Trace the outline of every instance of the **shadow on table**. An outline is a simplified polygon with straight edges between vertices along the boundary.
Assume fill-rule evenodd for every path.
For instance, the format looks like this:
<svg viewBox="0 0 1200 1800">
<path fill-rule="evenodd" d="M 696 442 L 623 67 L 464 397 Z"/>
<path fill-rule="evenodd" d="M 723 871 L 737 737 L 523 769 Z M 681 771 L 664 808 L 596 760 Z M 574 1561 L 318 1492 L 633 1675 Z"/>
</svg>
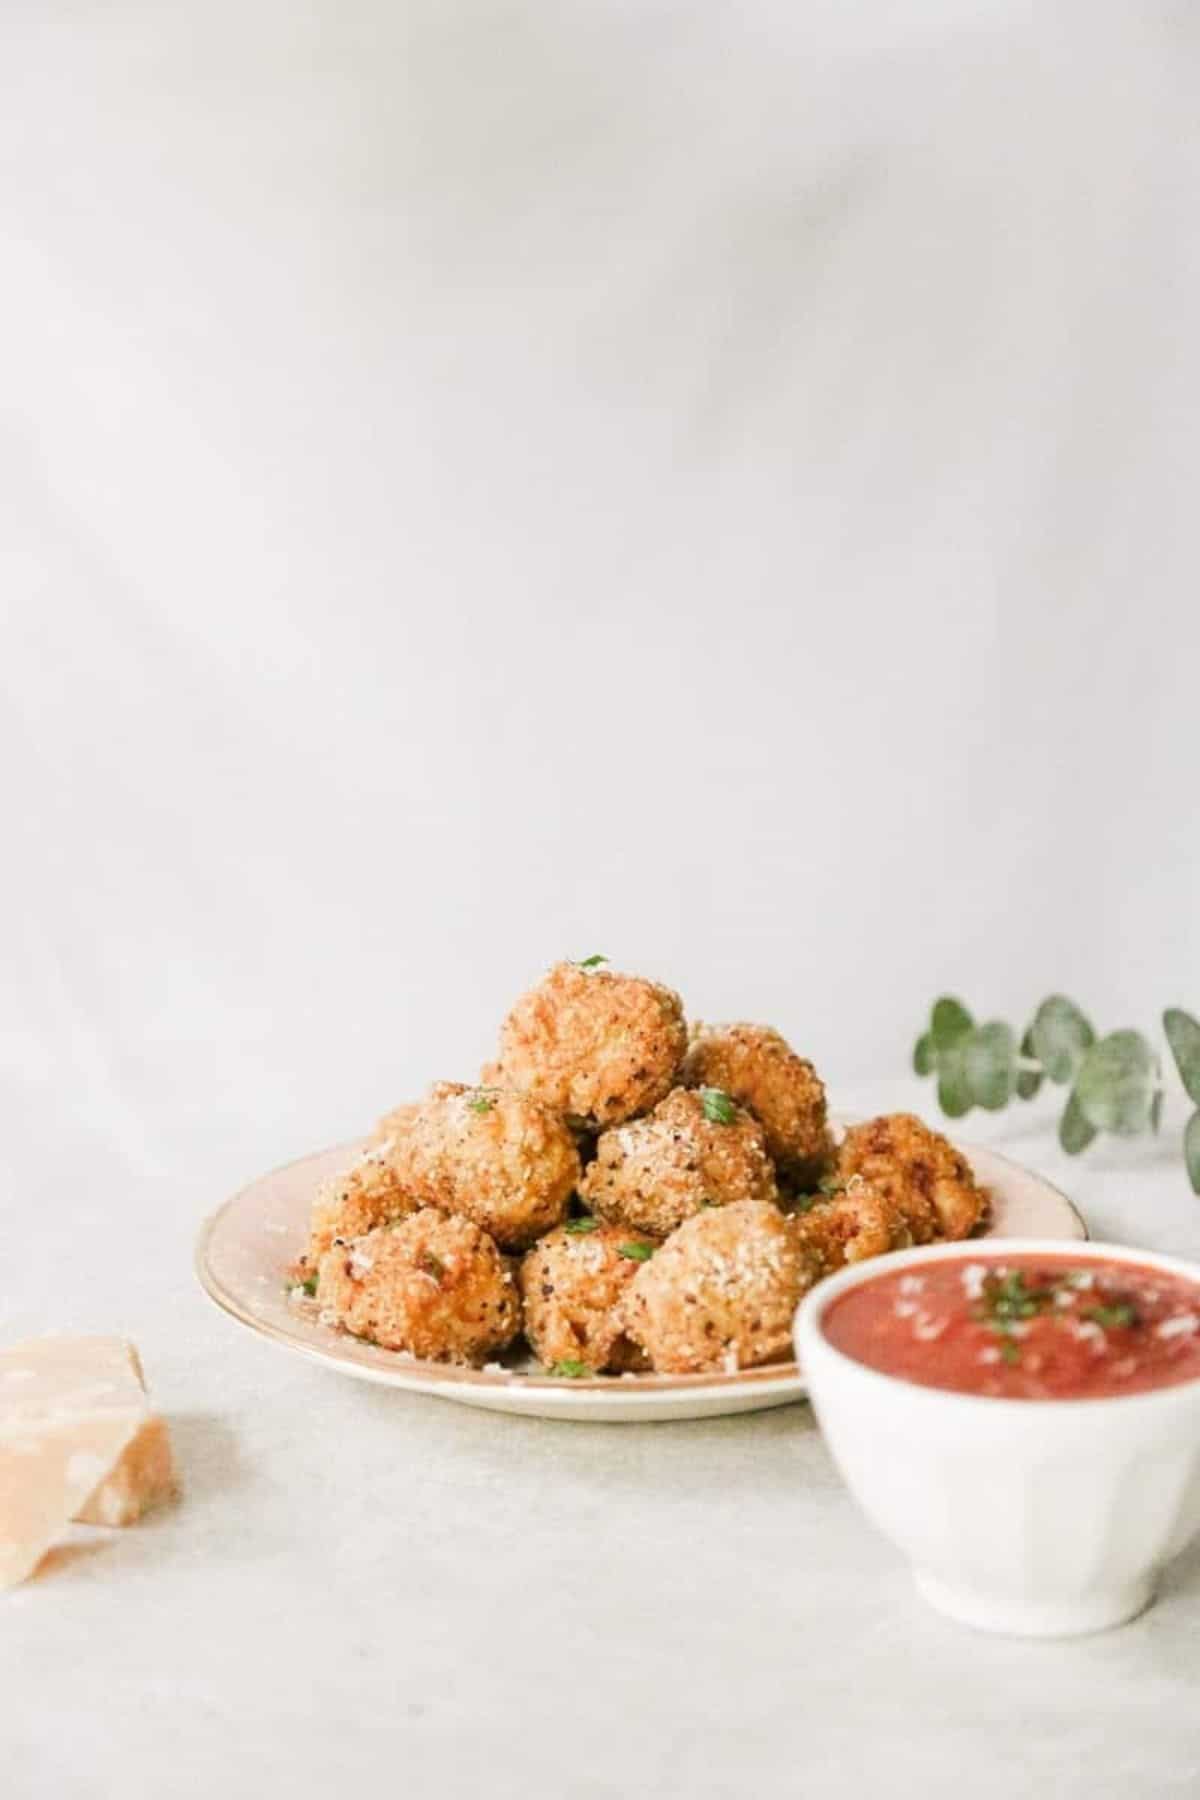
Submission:
<svg viewBox="0 0 1200 1800">
<path fill-rule="evenodd" d="M 246 1481 L 247 1473 L 236 1434 L 218 1414 L 196 1412 L 172 1414 L 169 1421 L 182 1499 L 192 1501 L 225 1496 Z M 157 1515 L 150 1514 L 147 1523 Z"/>
</svg>

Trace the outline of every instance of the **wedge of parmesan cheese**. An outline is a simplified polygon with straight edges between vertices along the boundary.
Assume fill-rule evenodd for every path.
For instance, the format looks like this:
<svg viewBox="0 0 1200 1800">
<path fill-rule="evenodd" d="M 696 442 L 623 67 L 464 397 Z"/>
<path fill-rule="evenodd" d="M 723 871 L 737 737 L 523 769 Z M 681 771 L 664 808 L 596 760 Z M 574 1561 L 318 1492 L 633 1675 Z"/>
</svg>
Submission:
<svg viewBox="0 0 1200 1800">
<path fill-rule="evenodd" d="M 0 1589 L 28 1577 L 71 1520 L 117 1525 L 130 1523 L 174 1490 L 174 1475 L 166 1424 L 151 1411 L 136 1350 L 120 1338 L 54 1336 L 20 1343 L 0 1352 Z"/>
</svg>

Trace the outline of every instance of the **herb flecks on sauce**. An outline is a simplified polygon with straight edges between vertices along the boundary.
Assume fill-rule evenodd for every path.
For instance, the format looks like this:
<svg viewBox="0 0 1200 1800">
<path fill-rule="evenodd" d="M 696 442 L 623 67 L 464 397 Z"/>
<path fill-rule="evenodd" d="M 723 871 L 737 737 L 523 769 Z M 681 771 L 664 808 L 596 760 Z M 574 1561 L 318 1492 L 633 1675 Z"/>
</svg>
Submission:
<svg viewBox="0 0 1200 1800">
<path fill-rule="evenodd" d="M 1019 1362 L 1018 1328 L 1022 1323 L 1049 1313 L 1065 1326 L 1079 1321 L 1092 1322 L 1106 1330 L 1133 1326 L 1139 1321 L 1136 1306 L 1123 1299 L 1110 1304 L 1077 1307 L 1076 1296 L 1092 1287 L 1089 1271 L 1068 1269 L 1060 1276 L 1052 1276 L 1040 1286 L 1030 1286 L 1022 1269 L 1010 1269 L 985 1276 L 981 1297 L 972 1315 L 1001 1335 L 1000 1356 L 1009 1365 Z"/>
<path fill-rule="evenodd" d="M 1109 1262 L 1048 1253 L 949 1259 L 875 1276 L 840 1295 L 826 1312 L 822 1328 L 830 1342 L 866 1365 L 922 1385 L 993 1397 L 1037 1400 L 1102 1398 L 1200 1379 L 1200 1284 L 1182 1275 L 1124 1260 Z"/>
<path fill-rule="evenodd" d="M 1084 1310 L 1082 1316 L 1085 1320 L 1093 1322 L 1106 1329 L 1120 1329 L 1133 1327 L 1140 1321 L 1136 1307 L 1128 1301 L 1119 1301 L 1109 1305 L 1097 1305 Z"/>
</svg>

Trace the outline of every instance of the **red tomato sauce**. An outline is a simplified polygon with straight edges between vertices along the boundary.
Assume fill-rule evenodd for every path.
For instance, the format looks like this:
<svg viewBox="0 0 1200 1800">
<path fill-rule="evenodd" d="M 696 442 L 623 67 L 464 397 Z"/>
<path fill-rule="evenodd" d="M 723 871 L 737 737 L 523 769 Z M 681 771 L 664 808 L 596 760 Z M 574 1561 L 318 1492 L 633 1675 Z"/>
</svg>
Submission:
<svg viewBox="0 0 1200 1800">
<path fill-rule="evenodd" d="M 1132 1394 L 1200 1378 L 1200 1284 L 1145 1266 L 1083 1256 L 985 1256 L 939 1261 L 900 1271 L 884 1272 L 837 1297 L 822 1315 L 822 1333 L 835 1348 L 870 1368 L 921 1385 L 975 1395 L 1036 1400 L 1099 1398 Z"/>
</svg>

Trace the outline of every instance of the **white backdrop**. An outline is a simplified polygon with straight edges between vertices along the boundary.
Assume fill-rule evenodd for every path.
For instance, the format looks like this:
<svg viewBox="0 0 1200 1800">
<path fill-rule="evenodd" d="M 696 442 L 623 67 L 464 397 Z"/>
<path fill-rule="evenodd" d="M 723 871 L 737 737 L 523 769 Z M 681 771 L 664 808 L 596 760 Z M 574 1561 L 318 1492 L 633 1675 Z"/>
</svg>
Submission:
<svg viewBox="0 0 1200 1800">
<path fill-rule="evenodd" d="M 945 987 L 1018 1022 L 1048 989 L 1074 992 L 1102 1027 L 1152 1022 L 1165 1001 L 1200 1006 L 1200 840 L 1196 828 L 1200 409 L 1200 26 L 1190 5 L 901 0 L 0 0 L 0 761 L 6 858 L 0 889 L 0 1342 L 57 1328 L 128 1332 L 139 1344 L 183 1466 L 183 1503 L 102 1545 L 77 1546 L 3 1604 L 0 1723 L 6 1800 L 260 1800 L 264 1793 L 721 1800 L 795 1787 L 818 1800 L 881 1792 L 995 1800 L 1029 1787 L 1075 1800 L 1197 1794 L 1200 1751 L 1190 1690 L 1200 1560 L 1183 1559 L 1145 1622 L 1075 1649 L 964 1638 L 912 1600 L 905 1572 L 850 1508 L 807 1410 L 632 1431 L 500 1419 L 344 1381 L 255 1342 L 202 1302 L 188 1265 L 199 1217 L 262 1168 L 346 1136 L 429 1079 L 474 1071 L 510 998 L 553 958 L 601 952 L 675 982 L 699 1015 L 772 1018 L 815 1058 L 845 1105 L 913 1102 L 906 1057 L 931 997 Z M 1071 1186 L 1094 1231 L 1200 1255 L 1200 1217 L 1176 1145 L 1100 1144 L 1068 1168 L 1045 1103 L 967 1127 Z"/>
<path fill-rule="evenodd" d="M 841 1086 L 902 1071 L 929 998 L 945 986 L 1016 1021 L 1051 987 L 1076 993 L 1102 1026 L 1153 1022 L 1163 1002 L 1200 1005 L 1196 744 L 1200 33 L 1183 6 L 582 4 L 582 0 L 211 0 L 203 6 L 8 0 L 0 61 L 4 741 L 8 866 L 0 897 L 8 1168 L 14 1195 L 149 1181 L 186 1198 L 348 1132 L 428 1079 L 474 1069 L 509 998 L 554 957 L 599 951 L 677 983 L 697 1013 L 772 1018 Z"/>
</svg>

